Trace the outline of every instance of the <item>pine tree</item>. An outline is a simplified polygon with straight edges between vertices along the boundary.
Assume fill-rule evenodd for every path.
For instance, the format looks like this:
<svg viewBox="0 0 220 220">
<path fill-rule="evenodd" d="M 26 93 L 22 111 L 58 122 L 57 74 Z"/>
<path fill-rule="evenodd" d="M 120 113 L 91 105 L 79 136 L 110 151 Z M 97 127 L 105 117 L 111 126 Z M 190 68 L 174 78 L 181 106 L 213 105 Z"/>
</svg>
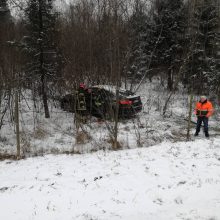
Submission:
<svg viewBox="0 0 220 220">
<path fill-rule="evenodd" d="M 167 86 L 169 90 L 173 90 L 173 85 L 175 74 L 179 70 L 180 64 L 181 66 L 183 56 L 185 41 L 186 17 L 185 8 L 182 0 L 156 0 L 155 3 L 155 8 L 154 21 L 156 29 L 156 35 L 158 39 L 158 44 L 156 50 L 154 64 L 155 66 L 159 66 L 161 69 L 167 73 Z"/>
<path fill-rule="evenodd" d="M 0 3 L 0 104 L 1 102 L 1 89 L 2 91 L 5 85 L 6 85 L 11 88 L 11 83 L 10 85 L 9 80 L 13 80 L 11 74 L 12 65 L 16 63 L 13 59 L 13 56 L 14 52 L 12 48 L 9 43 L 9 42 L 14 40 L 15 36 L 15 30 L 13 20 L 10 11 L 8 7 L 7 0 L 1 0 Z"/>
<path fill-rule="evenodd" d="M 26 11 L 27 23 L 27 27 L 28 35 L 25 37 L 26 49 L 28 57 L 28 63 L 26 67 L 26 75 L 31 83 L 39 82 L 41 86 L 41 91 L 44 107 L 45 115 L 46 119 L 50 117 L 48 105 L 48 81 L 52 81 L 53 78 L 57 76 L 59 67 L 59 57 L 55 39 L 56 33 L 56 24 L 57 14 L 53 8 L 53 0 L 29 0 L 28 5 Z"/>
<path fill-rule="evenodd" d="M 218 45 L 220 38 L 218 31 L 219 25 L 219 19 L 218 10 L 216 6 L 216 0 L 206 0 L 202 1 L 196 1 L 193 17 L 192 24 L 192 29 L 190 35 L 190 43 L 194 43 L 193 48 L 186 70 L 187 71 L 186 76 L 195 90 L 200 94 L 209 93 L 211 89 L 215 90 L 217 85 L 219 85 L 220 81 L 219 70 L 219 62 L 217 58 L 218 49 Z"/>
<path fill-rule="evenodd" d="M 0 22 L 1 26 L 3 24 L 7 24 L 12 22 L 12 19 L 9 8 L 8 7 L 7 0 L 1 0 L 0 5 Z"/>
<path fill-rule="evenodd" d="M 208 10 L 210 9 L 208 23 L 207 21 L 208 34 L 207 32 L 208 37 L 207 44 L 207 53 L 208 67 L 207 76 L 209 77 L 208 84 L 212 92 L 216 93 L 220 98 L 220 2 L 217 0 L 213 0 L 209 5 L 209 9 L 205 9 Z"/>
<path fill-rule="evenodd" d="M 153 37 L 154 37 L 154 26 L 151 19 L 150 18 L 147 14 L 147 12 L 145 8 L 141 2 L 140 1 L 136 1 L 136 3 L 134 11 L 130 19 L 129 24 L 130 35 L 129 40 L 129 63 L 128 74 L 129 78 L 134 79 L 141 79 L 149 69 L 151 62 L 151 57 L 153 48 L 155 41 Z M 152 75 L 148 74 L 148 77 L 151 81 L 151 76 Z"/>
<path fill-rule="evenodd" d="M 148 62 L 148 51 L 146 51 L 146 49 L 148 41 L 148 22 L 147 24 L 148 18 L 139 2 L 136 2 L 136 5 L 135 10 L 129 22 L 130 24 L 130 34 L 129 63 L 128 74 L 130 78 L 135 79 L 139 78 L 138 79 L 142 78 L 142 77 L 147 70 Z"/>
</svg>

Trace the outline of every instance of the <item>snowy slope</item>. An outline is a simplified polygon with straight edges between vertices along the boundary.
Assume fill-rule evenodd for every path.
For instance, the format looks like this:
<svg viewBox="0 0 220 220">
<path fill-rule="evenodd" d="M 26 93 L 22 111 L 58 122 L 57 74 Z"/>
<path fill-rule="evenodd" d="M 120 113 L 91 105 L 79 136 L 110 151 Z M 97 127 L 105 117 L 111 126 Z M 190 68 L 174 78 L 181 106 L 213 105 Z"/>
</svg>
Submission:
<svg viewBox="0 0 220 220">
<path fill-rule="evenodd" d="M 62 111 L 59 102 L 51 100 L 49 102 L 51 117 L 50 119 L 45 119 L 44 116 L 43 104 L 40 98 L 35 99 L 36 108 L 34 107 L 33 96 L 32 92 L 28 90 L 22 90 L 19 104 L 20 112 L 20 120 L 21 142 L 22 153 L 26 156 L 40 155 L 44 155 L 48 153 L 78 152 L 89 152 L 98 150 L 111 148 L 108 126 L 115 126 L 109 121 L 100 123 L 96 118 L 89 118 L 86 124 L 82 124 L 83 131 L 87 136 L 82 144 L 76 144 L 76 127 L 74 123 L 74 114 Z M 186 133 L 187 121 L 184 120 L 188 113 L 188 96 L 182 90 L 174 95 L 169 104 L 166 117 L 162 116 L 163 107 L 168 95 L 168 93 L 165 88 L 161 87 L 160 83 L 155 80 L 151 83 L 147 82 L 142 85 L 138 93 L 141 96 L 143 104 L 143 111 L 135 118 L 128 120 L 121 120 L 119 124 L 119 141 L 122 149 L 127 149 L 141 147 L 148 147 L 162 142 L 168 140 L 173 142 L 186 140 Z M 7 114 L 4 118 L 4 124 L 0 132 L 0 154 L 16 154 L 16 137 L 14 125 L 12 118 L 11 112 L 7 110 Z M 213 137 L 220 134 L 220 129 L 219 125 L 220 115 L 217 106 L 215 106 L 216 111 L 214 116 L 210 119 L 210 135 Z M 195 132 L 194 125 L 192 125 L 191 135 Z M 201 131 L 200 137 L 204 136 Z M 7 106 L 7 99 L 4 104 Z M 192 116 L 193 120 L 195 120 L 195 116 Z"/>
<path fill-rule="evenodd" d="M 39 157 L 18 161 L 6 161 L 0 162 L 0 219 L 9 220 L 59 220 L 63 219 L 68 220 L 72 219 L 77 220 L 184 220 L 220 220 L 220 139 L 205 140 L 199 139 L 194 142 L 170 144 L 172 143 L 165 143 L 149 148 L 136 149 L 113 152 L 105 152 L 101 151 L 91 154 L 68 156 L 69 155 Z"/>
</svg>

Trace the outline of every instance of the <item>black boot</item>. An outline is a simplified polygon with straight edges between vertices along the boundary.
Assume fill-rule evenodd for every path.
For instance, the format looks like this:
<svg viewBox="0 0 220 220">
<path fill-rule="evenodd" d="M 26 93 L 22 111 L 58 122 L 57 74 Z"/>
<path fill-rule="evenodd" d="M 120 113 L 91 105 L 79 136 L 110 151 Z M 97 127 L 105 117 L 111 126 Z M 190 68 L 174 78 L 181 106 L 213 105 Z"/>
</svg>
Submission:
<svg viewBox="0 0 220 220">
<path fill-rule="evenodd" d="M 194 136 L 198 136 L 198 132 L 197 131 L 194 135 Z"/>
<path fill-rule="evenodd" d="M 205 135 L 208 139 L 209 137 L 209 133 L 207 132 L 205 132 Z"/>
</svg>

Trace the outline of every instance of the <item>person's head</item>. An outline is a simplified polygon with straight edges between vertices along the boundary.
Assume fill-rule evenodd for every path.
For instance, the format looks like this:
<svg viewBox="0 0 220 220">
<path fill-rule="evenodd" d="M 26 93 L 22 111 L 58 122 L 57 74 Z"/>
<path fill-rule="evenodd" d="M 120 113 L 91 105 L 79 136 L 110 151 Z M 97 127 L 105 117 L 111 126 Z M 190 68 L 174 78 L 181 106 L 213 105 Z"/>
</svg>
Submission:
<svg viewBox="0 0 220 220">
<path fill-rule="evenodd" d="M 203 95 L 201 97 L 200 95 L 200 100 L 201 102 L 205 102 L 207 99 L 207 97 Z"/>
</svg>

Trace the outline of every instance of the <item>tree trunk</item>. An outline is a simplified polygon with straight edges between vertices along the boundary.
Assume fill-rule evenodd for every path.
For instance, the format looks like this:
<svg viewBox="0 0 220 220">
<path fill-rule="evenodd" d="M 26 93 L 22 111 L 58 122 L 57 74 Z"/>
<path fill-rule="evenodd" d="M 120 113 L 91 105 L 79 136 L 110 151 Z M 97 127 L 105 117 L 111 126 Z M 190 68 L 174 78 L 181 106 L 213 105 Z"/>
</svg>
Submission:
<svg viewBox="0 0 220 220">
<path fill-rule="evenodd" d="M 49 110 L 48 105 L 48 100 L 46 87 L 45 78 L 43 74 L 41 77 L 42 92 L 42 96 L 44 108 L 45 114 L 45 118 L 50 118 Z"/>
<path fill-rule="evenodd" d="M 20 150 L 20 135 L 19 120 L 19 112 L 18 97 L 18 91 L 16 88 L 15 97 L 15 118 L 16 130 L 16 134 L 17 150 L 17 159 L 20 159 L 21 155 Z"/>
<path fill-rule="evenodd" d="M 187 141 L 191 140 L 190 139 L 190 136 L 191 122 L 192 108 L 193 96 L 194 95 L 190 94 L 189 109 L 188 119 L 187 132 Z"/>
<path fill-rule="evenodd" d="M 173 78 L 172 69 L 171 67 L 168 71 L 168 75 L 167 82 L 168 83 L 167 86 L 170 91 L 174 90 L 173 89 Z"/>
<path fill-rule="evenodd" d="M 48 101 L 46 85 L 45 71 L 43 67 L 44 61 L 44 54 L 42 42 L 41 40 L 39 46 L 40 51 L 39 62 L 40 60 L 40 65 L 41 83 L 41 89 L 44 108 L 45 114 L 45 118 L 50 118 L 49 110 L 48 105 Z M 43 1 L 39 0 L 39 15 L 38 13 L 39 17 L 39 27 L 40 25 L 39 32 L 39 39 L 43 38 L 42 37 L 41 29 L 42 31 L 43 29 L 43 17 L 42 6 L 42 2 Z"/>
<path fill-rule="evenodd" d="M 114 136 L 113 149 L 118 149 L 119 145 L 118 147 L 118 124 L 119 120 L 118 122 L 119 118 L 118 119 L 119 111 L 119 81 L 117 82 L 116 91 L 116 106 L 115 113 L 115 117 L 114 121 L 115 119 L 114 132 Z"/>
</svg>

